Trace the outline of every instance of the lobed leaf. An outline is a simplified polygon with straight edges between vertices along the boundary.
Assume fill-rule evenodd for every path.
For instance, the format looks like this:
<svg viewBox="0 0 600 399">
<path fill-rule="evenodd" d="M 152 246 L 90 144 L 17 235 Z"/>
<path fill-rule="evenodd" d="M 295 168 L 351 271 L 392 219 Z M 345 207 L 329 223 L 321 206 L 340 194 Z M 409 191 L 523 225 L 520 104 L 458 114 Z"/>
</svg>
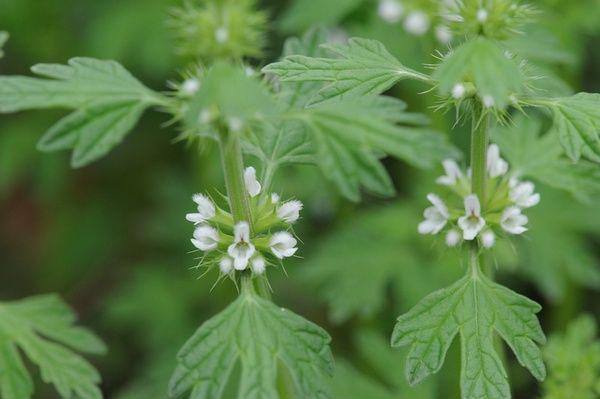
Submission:
<svg viewBox="0 0 600 399">
<path fill-rule="evenodd" d="M 235 367 L 239 362 L 240 375 L 237 395 L 239 399 L 255 399 L 278 398 L 277 381 L 287 370 L 297 396 L 326 399 L 331 398 L 327 378 L 333 371 L 333 360 L 329 347 L 330 337 L 324 330 L 304 319 L 259 297 L 246 286 L 239 298 L 221 313 L 203 324 L 178 353 L 178 365 L 171 379 L 169 390 L 170 397 L 179 397 L 189 392 L 192 399 L 222 399 L 227 383 Z"/>
<path fill-rule="evenodd" d="M 75 109 L 73 113 L 62 119 L 45 133 L 37 147 L 43 151 L 53 151 L 74 149 L 71 162 L 73 167 L 82 167 L 104 156 L 124 139 L 126 135 L 135 125 L 148 106 L 161 104 L 165 101 L 156 93 L 145 87 L 117 62 L 100 60 L 89 58 L 72 58 L 67 65 L 51 64 L 39 64 L 33 67 L 31 71 L 47 79 L 17 76 L 0 76 L 0 112 L 14 112 L 23 110 L 55 107 Z"/>
<path fill-rule="evenodd" d="M 407 313 L 399 317 L 392 336 L 392 345 L 396 347 L 409 346 L 407 360 L 406 377 L 410 384 L 417 384 L 428 376 L 440 370 L 450 345 L 456 336 L 460 333 L 462 358 L 461 365 L 461 398 L 466 399 L 507 399 L 511 397 L 507 374 L 494 344 L 494 332 L 498 333 L 512 350 L 521 365 L 525 367 L 539 380 L 544 380 L 546 373 L 540 350 L 536 344 L 545 344 L 545 338 L 535 314 L 542 310 L 538 304 L 491 281 L 477 270 L 470 273 L 451 286 L 433 293 L 426 297 Z"/>
<path fill-rule="evenodd" d="M 595 162 L 600 162 L 600 94 L 583 93 L 579 93 L 573 96 L 557 98 L 549 100 L 539 100 L 535 99 L 531 100 L 532 104 L 546 106 L 552 113 L 554 121 L 553 131 L 558 136 L 563 147 L 566 153 L 572 161 L 577 162 L 582 156 Z"/>
<path fill-rule="evenodd" d="M 433 74 L 433 78 L 438 81 L 440 92 L 444 95 L 449 95 L 456 84 L 467 82 L 472 82 L 475 86 L 480 97 L 490 96 L 497 107 L 504 108 L 510 101 L 510 96 L 521 92 L 524 84 L 522 74 L 517 64 L 512 60 L 506 57 L 504 51 L 496 42 L 481 36 L 471 40 L 467 41 L 444 57 L 442 61 Z"/>
<path fill-rule="evenodd" d="M 103 343 L 92 333 L 86 329 L 75 326 L 75 316 L 65 303 L 53 295 L 44 295 L 8 303 L 0 303 L 0 371 L 0 390 L 4 399 L 23 399 L 30 398 L 34 392 L 31 378 L 23 364 L 18 348 L 35 364 L 39 366 L 43 381 L 53 384 L 62 398 L 70 398 L 74 396 L 86 399 L 103 398 L 97 385 L 100 381 L 100 375 L 84 358 L 77 354 L 73 350 L 89 353 L 104 353 L 106 349 Z"/>
<path fill-rule="evenodd" d="M 308 104 L 317 104 L 335 98 L 342 99 L 380 94 L 402 79 L 415 79 L 429 82 L 429 77 L 406 67 L 390 54 L 379 41 L 357 38 L 351 38 L 346 45 L 336 45 L 328 44 L 323 47 L 340 58 L 317 58 L 300 55 L 287 56 L 284 60 L 266 66 L 262 71 L 276 75 L 283 81 L 307 81 L 326 82 L 325 86 L 318 91 Z"/>
</svg>

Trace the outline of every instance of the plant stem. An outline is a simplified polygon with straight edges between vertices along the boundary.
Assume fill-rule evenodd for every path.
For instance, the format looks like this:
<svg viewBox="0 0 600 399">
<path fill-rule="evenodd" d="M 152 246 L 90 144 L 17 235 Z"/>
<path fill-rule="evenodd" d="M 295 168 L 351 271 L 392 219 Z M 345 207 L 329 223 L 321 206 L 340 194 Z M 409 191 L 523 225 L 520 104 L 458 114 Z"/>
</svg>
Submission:
<svg viewBox="0 0 600 399">
<path fill-rule="evenodd" d="M 489 143 L 489 117 L 481 111 L 474 115 L 472 123 L 471 144 L 471 159 L 472 181 L 472 192 L 478 196 L 482 206 L 485 204 L 486 200 L 485 196 L 486 194 L 487 151 Z"/>
<path fill-rule="evenodd" d="M 253 227 L 252 216 L 248 196 L 246 192 L 244 177 L 244 168 L 242 152 L 239 137 L 222 124 L 219 128 L 219 142 L 223 171 L 230 208 L 231 213 L 235 223 L 245 221 L 249 223 L 251 231 Z"/>
</svg>

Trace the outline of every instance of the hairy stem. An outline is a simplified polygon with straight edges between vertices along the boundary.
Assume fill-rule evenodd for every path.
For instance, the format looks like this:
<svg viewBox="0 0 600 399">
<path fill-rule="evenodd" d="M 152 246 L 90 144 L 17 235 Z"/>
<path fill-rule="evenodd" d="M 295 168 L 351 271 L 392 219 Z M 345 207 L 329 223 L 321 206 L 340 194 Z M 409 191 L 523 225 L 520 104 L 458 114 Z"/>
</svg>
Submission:
<svg viewBox="0 0 600 399">
<path fill-rule="evenodd" d="M 253 226 L 252 216 L 248 197 L 245 186 L 244 177 L 244 166 L 240 140 L 237 134 L 230 132 L 226 126 L 223 125 L 219 127 L 219 142 L 223 171 L 230 208 L 234 222 L 248 221 L 251 231 Z"/>
<path fill-rule="evenodd" d="M 471 159 L 472 181 L 472 192 L 478 196 L 483 207 L 485 203 L 487 170 L 487 150 L 489 143 L 489 117 L 481 111 L 474 115 L 472 123 L 471 144 Z"/>
</svg>

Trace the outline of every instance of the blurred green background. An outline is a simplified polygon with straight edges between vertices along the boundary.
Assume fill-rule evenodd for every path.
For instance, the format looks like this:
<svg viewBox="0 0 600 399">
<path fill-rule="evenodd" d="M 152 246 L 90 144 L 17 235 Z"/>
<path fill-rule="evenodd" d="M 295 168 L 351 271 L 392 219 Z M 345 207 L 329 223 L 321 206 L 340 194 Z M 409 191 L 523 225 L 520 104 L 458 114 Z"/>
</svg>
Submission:
<svg viewBox="0 0 600 399">
<path fill-rule="evenodd" d="M 61 113 L 44 111 L 0 117 L 0 300 L 10 300 L 47 292 L 58 292 L 75 308 L 83 323 L 96 331 L 111 348 L 107 356 L 92 359 L 103 376 L 103 390 L 108 398 L 163 398 L 178 348 L 200 323 L 223 308 L 237 293 L 228 281 L 213 287 L 215 276 L 200 278 L 189 240 L 192 230 L 183 217 L 192 209 L 191 194 L 209 187 L 222 188 L 219 160 L 210 145 L 201 153 L 174 142 L 177 132 L 165 125 L 168 117 L 153 113 L 146 114 L 131 136 L 105 159 L 81 170 L 69 170 L 67 154 L 41 154 L 34 147 L 40 136 Z M 297 232 L 302 239 L 301 258 L 285 265 L 289 275 L 272 275 L 275 301 L 322 325 L 332 334 L 338 369 L 333 385 L 339 398 L 458 398 L 458 348 L 455 344 L 440 375 L 414 391 L 403 383 L 403 355 L 388 349 L 387 341 L 394 319 L 425 294 L 443 286 L 462 273 L 461 257 L 432 240 L 417 237 L 416 228 L 433 178 L 440 170 L 422 174 L 397 161 L 385 160 L 399 192 L 396 199 L 367 198 L 360 205 L 346 203 L 310 166 L 283 171 L 274 186 L 285 196 L 295 196 L 306 204 Z M 167 80 L 176 79 L 183 62 L 174 55 L 172 37 L 165 23 L 169 9 L 180 2 L 172 0 L 0 0 L 0 29 L 11 33 L 0 67 L 1 74 L 27 74 L 29 66 L 42 62 L 64 62 L 74 56 L 116 59 L 151 88 L 163 90 Z M 540 185 L 542 204 L 531 212 L 531 230 L 524 242 L 499 248 L 495 256 L 500 281 L 543 304 L 542 321 L 547 334 L 563 331 L 567 323 L 581 313 L 600 314 L 600 211 L 595 194 L 587 204 Z M 377 1 L 362 0 L 263 1 L 272 18 L 266 57 L 254 63 L 259 67 L 277 58 L 284 39 L 317 24 L 328 26 L 337 36 L 356 35 L 379 39 L 405 64 L 423 71 L 423 64 L 434 62 L 433 51 L 447 47 L 434 39 L 435 1 L 406 1 L 410 6 L 431 12 L 432 30 L 420 38 L 406 33 L 400 24 L 386 24 L 377 15 Z M 570 90 L 600 92 L 600 4 L 596 1 L 545 0 L 537 2 L 540 24 L 516 44 L 540 70 L 551 75 L 547 86 L 559 94 Z M 404 82 L 394 93 L 407 102 L 411 110 L 429 114 L 437 128 L 449 134 L 454 122 L 453 116 L 434 113 L 419 86 Z M 541 390 L 509 355 L 511 377 L 517 398 L 541 397 Z M 450 135 L 457 146 L 465 148 L 466 137 L 460 125 Z M 35 392 L 38 398 L 55 398 L 55 392 L 41 384 Z"/>
</svg>

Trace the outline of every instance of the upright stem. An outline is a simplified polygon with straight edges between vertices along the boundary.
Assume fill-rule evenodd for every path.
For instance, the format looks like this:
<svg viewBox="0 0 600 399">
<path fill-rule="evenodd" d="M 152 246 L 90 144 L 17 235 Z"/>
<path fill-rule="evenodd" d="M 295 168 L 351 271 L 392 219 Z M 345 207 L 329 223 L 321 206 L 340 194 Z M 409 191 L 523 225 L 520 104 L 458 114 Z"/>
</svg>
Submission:
<svg viewBox="0 0 600 399">
<path fill-rule="evenodd" d="M 239 138 L 236 134 L 229 131 L 228 128 L 222 125 L 219 129 L 219 141 L 222 164 L 231 213 L 235 222 L 245 221 L 249 223 L 251 231 L 252 229 L 252 216 L 248 196 L 246 192 L 244 177 L 244 167 L 241 146 Z"/>
<path fill-rule="evenodd" d="M 486 190 L 487 164 L 487 151 L 489 143 L 489 117 L 483 114 L 483 112 L 479 112 L 474 115 L 472 123 L 471 144 L 471 159 L 472 181 L 472 193 L 476 194 L 482 205 L 486 202 L 485 194 Z"/>
</svg>

